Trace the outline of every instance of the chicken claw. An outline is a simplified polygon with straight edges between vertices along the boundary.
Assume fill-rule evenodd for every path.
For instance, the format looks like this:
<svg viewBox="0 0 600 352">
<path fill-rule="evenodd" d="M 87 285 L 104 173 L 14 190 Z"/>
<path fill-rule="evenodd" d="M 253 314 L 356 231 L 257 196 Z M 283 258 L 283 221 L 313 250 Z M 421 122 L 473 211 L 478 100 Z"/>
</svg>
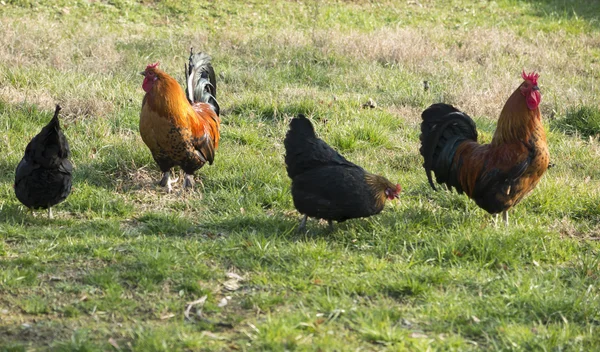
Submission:
<svg viewBox="0 0 600 352">
<path fill-rule="evenodd" d="M 170 171 L 168 171 L 163 173 L 163 177 L 159 183 L 159 185 L 163 187 L 167 187 L 167 193 L 172 193 L 172 184 L 177 182 L 179 179 L 177 176 L 175 179 L 171 179 L 170 175 Z"/>
<path fill-rule="evenodd" d="M 305 229 L 308 216 L 307 215 L 303 215 L 305 216 L 303 217 L 299 226 L 298 231 L 301 232 Z"/>
<path fill-rule="evenodd" d="M 193 188 L 195 183 L 194 180 L 193 175 L 187 174 L 185 174 L 184 179 L 184 187 L 185 189 L 189 188 Z"/>
</svg>

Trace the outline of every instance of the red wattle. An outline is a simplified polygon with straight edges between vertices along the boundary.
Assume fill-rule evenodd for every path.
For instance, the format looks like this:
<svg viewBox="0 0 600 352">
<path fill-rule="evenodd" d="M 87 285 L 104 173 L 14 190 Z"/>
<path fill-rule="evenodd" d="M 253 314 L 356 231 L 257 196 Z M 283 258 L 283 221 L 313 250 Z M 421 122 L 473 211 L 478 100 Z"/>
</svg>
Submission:
<svg viewBox="0 0 600 352">
<path fill-rule="evenodd" d="M 147 77 L 145 77 L 143 82 L 142 87 L 145 92 L 149 92 L 152 88 L 153 84 L 153 80 L 152 80 Z"/>
<path fill-rule="evenodd" d="M 532 90 L 529 95 L 526 96 L 526 101 L 527 105 L 530 110 L 535 110 L 539 105 L 541 101 L 541 95 L 539 91 L 540 90 Z"/>
</svg>

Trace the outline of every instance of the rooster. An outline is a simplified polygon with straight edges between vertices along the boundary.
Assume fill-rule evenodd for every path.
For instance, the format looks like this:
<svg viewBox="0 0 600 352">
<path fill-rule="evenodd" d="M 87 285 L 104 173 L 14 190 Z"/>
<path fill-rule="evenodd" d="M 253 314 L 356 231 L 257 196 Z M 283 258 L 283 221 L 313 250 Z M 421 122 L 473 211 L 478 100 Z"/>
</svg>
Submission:
<svg viewBox="0 0 600 352">
<path fill-rule="evenodd" d="M 292 180 L 292 195 L 295 207 L 304 216 L 298 230 L 304 230 L 308 216 L 327 220 L 331 230 L 333 220 L 340 222 L 354 218 L 366 217 L 380 213 L 384 207 L 386 199 L 392 200 L 399 197 L 402 188 L 399 184 L 395 185 L 382 176 L 372 174 L 347 160 L 322 140 L 317 137 L 310 121 L 304 115 L 300 115 L 291 121 L 289 130 L 284 141 L 286 151 L 285 160 L 288 175 Z"/>
<path fill-rule="evenodd" d="M 148 65 L 141 74 L 144 78 L 142 87 L 145 92 L 140 115 L 140 132 L 142 139 L 150 150 L 154 159 L 163 173 L 160 185 L 167 188 L 168 193 L 172 192 L 172 184 L 178 180 L 170 178 L 170 169 L 177 165 L 185 172 L 184 188 L 192 188 L 194 183 L 193 174 L 206 163 L 213 163 L 220 136 L 219 131 L 220 124 L 219 107 L 216 98 L 216 82 L 210 56 L 203 53 L 194 54 L 192 50 L 189 60 L 189 67 L 186 67 L 186 88 L 185 92 L 174 78 L 158 68 L 158 63 Z"/>
<path fill-rule="evenodd" d="M 61 129 L 58 117 L 61 107 L 56 105 L 54 116 L 48 124 L 27 145 L 24 156 L 16 168 L 14 188 L 16 196 L 20 202 L 30 209 L 48 209 L 48 217 L 52 219 L 52 206 L 64 201 L 71 192 L 73 166 L 69 160 L 70 152 L 69 144 Z"/>
<path fill-rule="evenodd" d="M 455 188 L 458 193 L 464 193 L 490 214 L 502 214 L 505 225 L 508 226 L 508 210 L 520 202 L 524 196 L 533 190 L 549 166 L 549 155 L 545 132 L 541 122 L 540 108 L 541 95 L 538 85 L 539 75 L 535 73 L 527 74 L 523 71 L 522 75 L 523 81 L 507 100 L 500 114 L 495 133 L 490 144 L 478 144 L 475 122 L 467 115 L 448 104 L 433 104 L 422 113 L 420 152 L 424 159 L 424 167 L 431 187 L 435 190 L 431 172 L 435 174 L 438 183 L 445 183 L 450 189 Z"/>
</svg>

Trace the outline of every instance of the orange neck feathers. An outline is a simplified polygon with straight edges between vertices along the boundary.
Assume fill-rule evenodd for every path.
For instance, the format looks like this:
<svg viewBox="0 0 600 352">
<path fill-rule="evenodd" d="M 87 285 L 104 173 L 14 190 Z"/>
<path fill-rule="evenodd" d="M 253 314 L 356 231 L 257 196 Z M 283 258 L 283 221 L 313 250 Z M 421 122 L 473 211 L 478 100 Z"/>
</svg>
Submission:
<svg viewBox="0 0 600 352">
<path fill-rule="evenodd" d="M 157 79 L 152 88 L 147 94 L 146 92 L 147 102 L 151 109 L 164 115 L 179 119 L 193 112 L 193 110 L 187 99 L 183 90 L 176 80 L 164 72 L 156 68 L 156 75 Z"/>
<path fill-rule="evenodd" d="M 499 117 L 496 130 L 491 143 L 493 145 L 498 145 L 518 141 L 528 141 L 532 132 L 536 129 L 536 125 L 541 124 L 541 114 L 538 106 L 535 110 L 530 110 L 527 105 L 526 100 L 518 87 L 509 98 L 503 108 Z"/>
</svg>

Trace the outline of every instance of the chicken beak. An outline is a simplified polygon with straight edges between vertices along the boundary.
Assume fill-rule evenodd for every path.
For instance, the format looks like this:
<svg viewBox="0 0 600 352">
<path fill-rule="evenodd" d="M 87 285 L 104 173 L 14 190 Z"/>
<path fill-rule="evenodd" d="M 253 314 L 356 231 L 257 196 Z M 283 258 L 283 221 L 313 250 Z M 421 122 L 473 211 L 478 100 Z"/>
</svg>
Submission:
<svg viewBox="0 0 600 352">
<path fill-rule="evenodd" d="M 538 91 L 541 89 L 536 85 L 534 86 L 533 86 L 532 90 L 534 91 Z"/>
<path fill-rule="evenodd" d="M 146 76 L 146 72 L 144 71 L 138 73 L 141 74 L 139 75 Z"/>
</svg>

